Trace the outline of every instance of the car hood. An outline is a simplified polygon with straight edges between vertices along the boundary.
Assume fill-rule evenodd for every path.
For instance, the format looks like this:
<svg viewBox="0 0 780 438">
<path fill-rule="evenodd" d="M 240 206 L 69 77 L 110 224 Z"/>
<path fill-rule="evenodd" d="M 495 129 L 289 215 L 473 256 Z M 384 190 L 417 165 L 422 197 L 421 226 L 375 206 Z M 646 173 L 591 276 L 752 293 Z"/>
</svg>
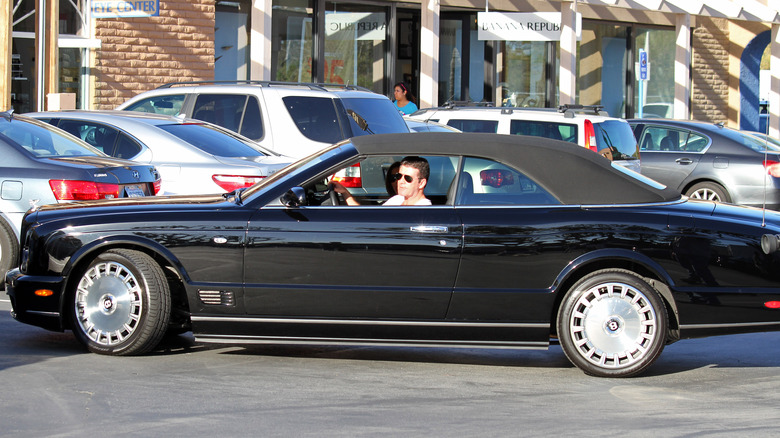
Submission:
<svg viewBox="0 0 780 438">
<path fill-rule="evenodd" d="M 209 194 L 207 195 L 154 196 L 140 197 L 107 199 L 83 201 L 74 201 L 66 203 L 53 204 L 49 204 L 38 207 L 37 211 L 46 213 L 50 212 L 67 211 L 74 213 L 74 210 L 92 210 L 101 209 L 106 210 L 111 209 L 115 211 L 131 209 L 139 211 L 150 209 L 156 209 L 168 207 L 185 209 L 191 206 L 195 208 L 199 208 L 205 205 L 222 203 L 227 202 L 225 198 L 222 194 Z"/>
<path fill-rule="evenodd" d="M 160 178 L 155 168 L 147 164 L 142 164 L 127 160 L 110 157 L 92 156 L 74 156 L 72 157 L 57 157 L 39 158 L 40 161 L 77 168 L 92 172 L 94 178 L 99 181 L 111 180 L 110 175 L 119 183 L 153 182 Z"/>
</svg>

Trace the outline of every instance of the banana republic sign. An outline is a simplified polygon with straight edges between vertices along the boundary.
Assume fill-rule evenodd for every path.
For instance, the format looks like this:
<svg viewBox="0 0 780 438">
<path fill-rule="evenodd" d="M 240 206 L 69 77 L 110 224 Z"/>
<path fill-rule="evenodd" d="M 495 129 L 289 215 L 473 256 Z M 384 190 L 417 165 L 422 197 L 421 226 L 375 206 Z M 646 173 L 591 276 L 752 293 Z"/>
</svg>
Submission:
<svg viewBox="0 0 780 438">
<path fill-rule="evenodd" d="M 478 12 L 478 40 L 520 41 L 559 41 L 561 33 L 561 12 L 516 13 L 484 12 Z M 581 34 L 581 14 L 577 13 L 576 18 L 576 32 L 579 40 Z"/>
</svg>

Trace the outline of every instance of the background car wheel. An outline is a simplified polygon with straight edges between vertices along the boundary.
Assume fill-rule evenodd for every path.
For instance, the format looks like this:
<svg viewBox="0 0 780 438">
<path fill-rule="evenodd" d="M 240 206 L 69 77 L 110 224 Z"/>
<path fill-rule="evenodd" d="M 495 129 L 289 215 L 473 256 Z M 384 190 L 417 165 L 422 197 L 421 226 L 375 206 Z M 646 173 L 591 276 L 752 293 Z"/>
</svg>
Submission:
<svg viewBox="0 0 780 438">
<path fill-rule="evenodd" d="M 685 195 L 693 199 L 700 199 L 721 202 L 731 202 L 731 198 L 725 188 L 716 183 L 708 182 L 694 184 L 690 189 L 688 189 Z"/>
<path fill-rule="evenodd" d="M 660 296 L 646 281 L 629 271 L 617 269 L 596 271 L 584 277 L 568 291 L 559 310 L 557 326 L 560 343 L 568 359 L 587 374 L 604 377 L 627 377 L 640 373 L 649 367 L 660 355 L 665 345 L 668 320 L 665 306 Z"/>
<path fill-rule="evenodd" d="M 5 275 L 9 269 L 16 267 L 19 251 L 17 238 L 8 225 L 1 221 L 0 222 L 0 275 L 3 275 L 0 279 L 0 290 L 5 290 Z"/>
<path fill-rule="evenodd" d="M 167 329 L 171 311 L 171 300 L 168 283 L 161 266 L 145 253 L 133 250 L 119 249 L 103 252 L 85 270 L 72 296 L 72 329 L 77 338 L 92 352 L 113 355 L 125 355 L 142 354 L 154 348 L 161 340 Z"/>
</svg>

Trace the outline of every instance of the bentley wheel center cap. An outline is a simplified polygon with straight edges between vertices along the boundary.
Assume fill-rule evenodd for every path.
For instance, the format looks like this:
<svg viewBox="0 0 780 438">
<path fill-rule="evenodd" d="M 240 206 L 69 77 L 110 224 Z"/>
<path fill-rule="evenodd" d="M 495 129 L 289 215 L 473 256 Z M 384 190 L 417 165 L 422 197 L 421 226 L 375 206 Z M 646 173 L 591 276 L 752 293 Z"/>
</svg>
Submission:
<svg viewBox="0 0 780 438">
<path fill-rule="evenodd" d="M 116 304 L 115 297 L 109 294 L 106 294 L 101 298 L 100 305 L 101 312 L 105 314 L 112 314 L 116 309 Z"/>
<path fill-rule="evenodd" d="M 604 328 L 606 333 L 613 336 L 618 334 L 623 331 L 624 325 L 624 321 L 618 316 L 611 316 L 606 320 Z"/>
</svg>

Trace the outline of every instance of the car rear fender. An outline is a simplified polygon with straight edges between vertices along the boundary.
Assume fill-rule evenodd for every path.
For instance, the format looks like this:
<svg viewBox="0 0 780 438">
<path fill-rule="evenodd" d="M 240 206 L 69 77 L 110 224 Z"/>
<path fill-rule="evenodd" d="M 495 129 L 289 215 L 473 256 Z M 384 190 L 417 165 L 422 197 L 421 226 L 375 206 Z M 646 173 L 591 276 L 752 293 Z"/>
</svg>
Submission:
<svg viewBox="0 0 780 438">
<path fill-rule="evenodd" d="M 615 268 L 628 270 L 642 277 L 657 290 L 664 300 L 670 313 L 670 341 L 679 339 L 678 333 L 679 319 L 678 310 L 674 298 L 668 285 L 674 283 L 668 273 L 656 262 L 644 254 L 626 249 L 599 249 L 579 256 L 566 266 L 557 277 L 553 286 L 556 292 L 556 297 L 550 321 L 554 321 L 566 291 L 581 278 L 597 270 Z"/>
</svg>

